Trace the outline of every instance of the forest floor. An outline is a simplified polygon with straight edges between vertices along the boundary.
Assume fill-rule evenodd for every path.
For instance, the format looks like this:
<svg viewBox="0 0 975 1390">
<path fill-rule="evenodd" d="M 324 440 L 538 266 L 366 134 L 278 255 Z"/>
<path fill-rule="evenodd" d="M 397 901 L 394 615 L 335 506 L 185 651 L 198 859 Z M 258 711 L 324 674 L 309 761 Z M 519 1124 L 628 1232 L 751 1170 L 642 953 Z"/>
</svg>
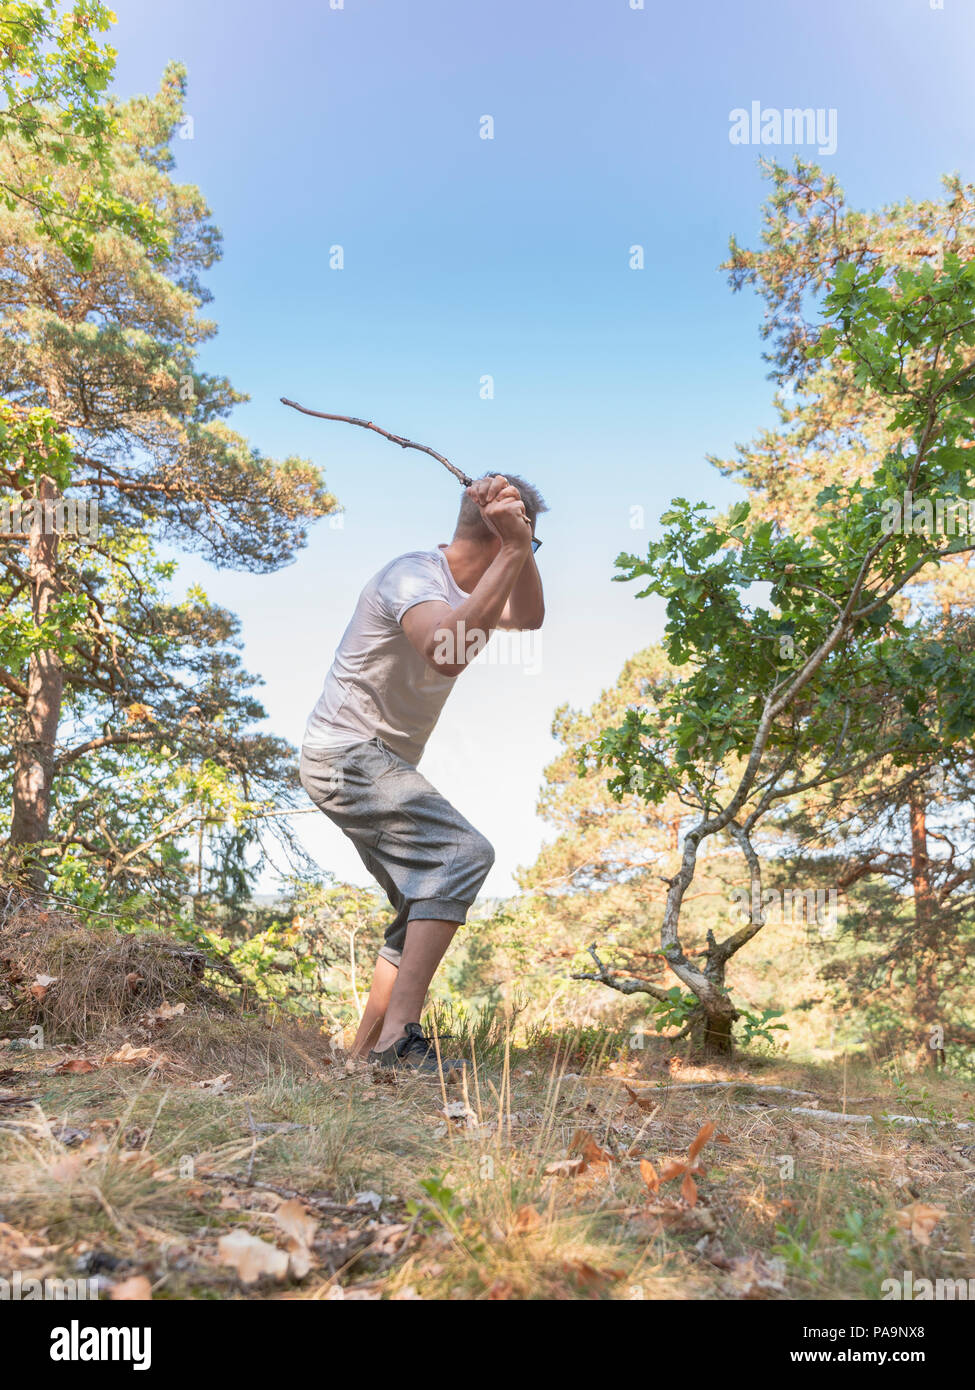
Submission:
<svg viewBox="0 0 975 1390">
<path fill-rule="evenodd" d="M 0 1276 L 99 1278 L 103 1292 L 164 1298 L 878 1298 L 884 1278 L 972 1278 L 975 1128 L 971 1095 L 960 1085 L 935 1081 L 930 1098 L 864 1068 L 750 1062 L 709 1068 L 669 1059 L 658 1045 L 630 1066 L 589 1055 L 568 1034 L 481 1060 L 466 1087 L 421 1079 L 390 1079 L 344 1061 L 196 1075 L 167 1046 L 165 1022 L 154 1039 L 0 1053 Z M 908 1125 L 883 1119 L 894 1113 L 934 1122 Z M 826 1113 L 875 1117 L 868 1123 L 826 1117 Z M 690 1161 L 687 1154 L 698 1135 L 708 1136 Z"/>
<path fill-rule="evenodd" d="M 25 976 L 7 943 L 7 1010 L 0 1019 L 0 1278 L 86 1280 L 99 1297 L 175 1299 L 877 1299 L 905 1279 L 975 1280 L 975 1088 L 946 1076 L 903 1076 L 854 1060 L 809 1064 L 747 1055 L 723 1065 L 696 1065 L 664 1039 L 648 1037 L 642 1049 L 597 1028 L 520 1037 L 497 1022 L 444 1045 L 471 1058 L 464 1083 L 391 1076 L 351 1062 L 319 1032 L 230 1014 L 203 988 L 188 984 L 181 999 L 132 1001 L 91 1040 L 34 1046 L 58 1031 L 50 1017 L 43 1036 L 30 1033 L 16 992 L 80 988 L 61 939 L 62 977 Z"/>
</svg>

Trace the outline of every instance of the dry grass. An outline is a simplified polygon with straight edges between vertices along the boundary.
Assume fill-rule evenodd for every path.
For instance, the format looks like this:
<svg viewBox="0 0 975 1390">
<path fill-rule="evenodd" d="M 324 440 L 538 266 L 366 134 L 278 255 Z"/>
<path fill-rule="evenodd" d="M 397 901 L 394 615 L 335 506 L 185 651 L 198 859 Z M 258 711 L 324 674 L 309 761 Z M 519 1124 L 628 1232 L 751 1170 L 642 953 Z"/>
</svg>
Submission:
<svg viewBox="0 0 975 1390">
<path fill-rule="evenodd" d="M 975 1133 L 950 1126 L 843 1125 L 790 1111 L 801 1099 L 744 1087 L 746 1083 L 814 1090 L 824 1110 L 844 1106 L 851 1113 L 905 1112 L 905 1096 L 871 1069 L 777 1066 L 760 1070 L 668 1067 L 664 1050 L 645 1055 L 640 1075 L 606 1062 L 573 1074 L 557 1059 L 539 1070 L 535 1053 L 510 1047 L 505 1058 L 481 1063 L 466 1090 L 449 1088 L 447 1120 L 439 1085 L 421 1079 L 379 1083 L 367 1067 L 270 1067 L 259 1082 L 252 1071 L 216 1093 L 198 1087 L 188 1068 L 113 1062 L 90 1047 L 12 1054 L 4 1085 L 23 1104 L 3 1107 L 0 1132 L 0 1203 L 9 1227 L 36 1248 L 35 1267 L 67 1277 L 100 1267 L 109 1281 L 145 1273 L 159 1297 L 550 1299 L 717 1298 L 875 1298 L 882 1279 L 910 1268 L 917 1277 L 969 1277 L 975 1270 L 971 1239 Z M 307 1274 L 246 1284 L 218 1260 L 220 1237 L 239 1227 L 274 1245 L 276 1210 L 295 1193 L 318 1222 Z M 660 1170 L 712 1122 L 696 1204 L 680 1198 L 678 1179 L 651 1193 L 641 1174 L 641 1157 Z M 942 1210 L 926 1246 L 901 1225 L 898 1214 L 919 1205 Z M 971 1103 L 960 1087 L 944 1083 L 938 1107 L 971 1124 Z M 742 1082 L 743 1089 L 679 1090 L 661 1087 L 718 1079 Z M 98 1070 L 65 1074 L 53 1068 L 85 1053 Z M 569 1037 L 553 1048 L 564 1057 L 574 1050 Z"/>
<path fill-rule="evenodd" d="M 136 934 L 84 926 L 68 913 L 40 910 L 27 899 L 16 898 L 0 914 L 0 1035 L 16 1041 L 32 1038 L 39 1027 L 43 1039 L 54 1044 L 98 1042 L 110 1052 L 127 1040 L 138 1046 L 153 1044 L 160 1034 L 161 1014 L 166 1014 L 166 1064 L 201 1069 L 263 1075 L 271 1068 L 291 1063 L 318 1065 L 330 1051 L 324 1038 L 262 1013 L 242 1014 L 238 1003 L 217 987 L 220 979 L 203 953 L 162 932 L 147 929 Z"/>
<path fill-rule="evenodd" d="M 972 1097 L 960 1081 L 895 1077 L 861 1059 L 803 1063 L 756 1056 L 722 1068 L 694 1066 L 663 1039 L 631 1054 L 611 1030 L 537 1032 L 491 1020 L 446 1020 L 471 1060 L 465 1087 L 376 1077 L 369 1068 L 345 1063 L 322 1035 L 236 1013 L 159 940 L 88 933 L 51 913 L 28 938 L 24 921 L 4 925 L 1 950 L 20 1034 L 44 1019 L 43 1047 L 0 1044 L 0 1276 L 99 1277 L 107 1286 L 144 1275 L 157 1298 L 184 1299 L 872 1299 L 886 1277 L 971 1278 L 975 1137 Z M 667 1174 L 705 1126 L 711 1126 L 694 1195 Z M 816 1117 L 815 1109 L 876 1117 L 869 1125 Z M 59 977 L 38 1000 L 28 988 L 37 973 Z M 138 970 L 145 993 L 119 990 L 117 978 Z M 892 1126 L 884 1112 L 949 1122 Z M 235 1253 L 242 1248 L 267 1272 L 252 1279 Z M 642 1159 L 665 1180 L 654 1189 Z"/>
<path fill-rule="evenodd" d="M 165 1002 L 174 1003 L 187 999 L 219 1008 L 222 1002 L 217 993 L 204 984 L 205 963 L 201 953 L 162 933 L 150 930 L 134 934 L 85 927 L 67 912 L 39 910 L 27 900 L 21 898 L 0 916 L 0 986 L 8 1002 L 4 1019 L 5 1031 L 17 1034 L 38 1022 L 55 1038 L 84 1042 L 119 1028 Z M 35 985 L 38 979 L 54 978 L 56 986 Z"/>
</svg>

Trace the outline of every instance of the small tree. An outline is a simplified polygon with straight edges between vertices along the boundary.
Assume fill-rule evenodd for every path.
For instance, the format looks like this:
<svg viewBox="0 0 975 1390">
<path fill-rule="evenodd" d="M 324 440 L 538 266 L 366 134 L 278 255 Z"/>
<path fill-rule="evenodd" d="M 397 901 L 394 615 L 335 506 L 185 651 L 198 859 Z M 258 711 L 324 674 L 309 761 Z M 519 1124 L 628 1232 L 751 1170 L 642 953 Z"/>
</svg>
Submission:
<svg viewBox="0 0 975 1390">
<path fill-rule="evenodd" d="M 572 961 L 576 979 L 591 979 L 591 963 L 611 954 L 616 985 L 638 993 L 648 981 L 666 990 L 666 966 L 655 944 L 656 926 L 664 903 L 668 878 L 680 865 L 680 833 L 690 814 L 674 793 L 656 805 L 635 792 L 614 797 L 586 749 L 604 727 L 663 695 L 681 677 L 659 647 L 650 647 L 628 659 L 617 680 L 586 710 L 559 708 L 551 730 L 561 749 L 546 769 L 537 812 L 558 831 L 556 837 L 542 847 L 533 865 L 517 874 L 520 887 L 533 890 L 533 896 L 517 903 L 534 907 L 532 922 L 519 910 L 516 937 L 522 943 L 530 931 L 529 960 L 520 967 L 522 975 L 540 962 Z M 726 912 L 737 851 L 722 836 L 686 899 L 703 938 L 703 926 L 716 924 Z M 660 1027 L 677 1022 L 669 1002 L 660 1004 Z M 492 954 L 498 924 L 494 922 L 489 947 Z"/>
<path fill-rule="evenodd" d="M 610 786 L 620 795 L 636 791 L 655 804 L 675 793 L 697 816 L 683 839 L 680 868 L 670 881 L 661 927 L 661 952 L 671 970 L 699 1001 L 702 1041 L 708 1051 L 729 1052 L 737 1012 L 724 985 L 727 963 L 763 926 L 761 864 L 752 839 L 772 810 L 816 786 L 859 775 L 898 745 L 900 720 L 879 721 L 871 694 L 882 684 L 892 658 L 913 636 L 892 602 L 923 567 L 975 546 L 972 538 L 891 525 L 894 508 L 906 497 L 948 504 L 975 496 L 968 442 L 972 412 L 970 379 L 975 337 L 975 263 L 946 254 L 942 266 L 890 272 L 883 266 L 838 265 L 825 308 L 826 320 L 806 356 L 823 361 L 841 353 L 857 386 L 885 396 L 893 407 L 892 428 L 909 441 L 892 449 L 868 482 L 835 483 L 818 494 L 819 521 L 805 537 L 774 530 L 771 521 L 748 527 L 749 505 L 741 502 L 724 520 L 710 517 L 706 507 L 677 499 L 662 519 L 667 534 L 650 545 L 647 557 L 619 556 L 620 579 L 645 579 L 641 597 L 654 592 L 667 598 L 666 648 L 670 661 L 690 670 L 652 709 L 636 710 L 592 743 L 591 757 L 616 771 Z M 687 957 L 680 936 L 681 912 L 703 842 L 725 830 L 735 839 L 749 868 L 753 907 L 750 921 L 723 941 L 710 938 L 703 967 Z M 975 727 L 966 671 L 942 678 L 945 737 L 968 736 Z M 756 583 L 770 584 L 771 608 L 749 602 L 748 593 Z M 593 976 L 616 988 L 611 971 Z"/>
<path fill-rule="evenodd" d="M 930 1062 L 940 1054 L 928 1041 L 945 1033 L 954 1044 L 972 1035 L 957 1007 L 966 995 L 966 927 L 970 881 L 970 746 L 958 738 L 942 739 L 938 688 L 965 657 L 962 648 L 971 641 L 975 569 L 967 552 L 921 570 L 896 600 L 917 634 L 906 662 L 888 672 L 873 696 L 888 722 L 898 717 L 890 702 L 901 699 L 898 751 L 857 782 L 833 784 L 806 797 L 784 817 L 783 834 L 796 845 L 783 868 L 852 892 L 842 934 L 841 957 L 827 967 L 852 1004 L 865 1002 L 872 1032 L 891 1043 L 920 1035 L 920 1054 Z M 775 397 L 780 423 L 737 448 L 735 459 L 711 461 L 746 487 L 755 512 L 792 532 L 809 530 L 818 520 L 816 496 L 829 482 L 869 478 L 892 444 L 910 437 L 893 423 L 895 402 L 855 376 L 856 362 L 835 354 L 828 359 L 808 358 L 804 350 L 818 335 L 813 308 L 837 264 L 844 260 L 894 271 L 926 261 L 937 268 L 948 251 L 968 260 L 975 252 L 975 186 L 947 176 L 942 197 L 904 200 L 866 211 L 850 207 L 835 177 L 798 159 L 790 169 L 762 161 L 772 187 L 764 208 L 760 244 L 749 250 L 733 240 L 726 268 L 733 288 L 754 287 L 767 304 L 762 331 L 770 345 L 766 357 L 780 388 Z"/>
</svg>

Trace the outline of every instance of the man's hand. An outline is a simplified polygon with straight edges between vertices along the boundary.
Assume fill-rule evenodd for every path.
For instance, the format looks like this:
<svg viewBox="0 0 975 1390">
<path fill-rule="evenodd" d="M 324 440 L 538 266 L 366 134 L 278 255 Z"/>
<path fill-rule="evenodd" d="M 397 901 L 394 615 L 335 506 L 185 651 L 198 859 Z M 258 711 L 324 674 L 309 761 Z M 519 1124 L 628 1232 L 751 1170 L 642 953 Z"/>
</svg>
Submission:
<svg viewBox="0 0 975 1390">
<path fill-rule="evenodd" d="M 517 488 L 510 484 L 503 475 L 477 480 L 466 491 L 479 506 L 485 523 L 503 542 L 521 549 L 530 545 L 532 535 L 531 524 Z"/>
<path fill-rule="evenodd" d="M 498 625 L 529 629 L 539 627 L 545 612 L 539 577 L 531 556 L 532 529 L 518 490 L 501 475 L 476 481 L 467 488 L 468 495 L 476 502 L 490 530 L 501 539 L 501 546 L 465 601 L 453 608 L 440 599 L 420 602 L 403 612 L 400 625 L 412 646 L 434 670 L 445 677 L 457 677 L 481 651 L 491 633 Z M 526 580 L 521 580 L 524 571 L 531 571 Z"/>
</svg>

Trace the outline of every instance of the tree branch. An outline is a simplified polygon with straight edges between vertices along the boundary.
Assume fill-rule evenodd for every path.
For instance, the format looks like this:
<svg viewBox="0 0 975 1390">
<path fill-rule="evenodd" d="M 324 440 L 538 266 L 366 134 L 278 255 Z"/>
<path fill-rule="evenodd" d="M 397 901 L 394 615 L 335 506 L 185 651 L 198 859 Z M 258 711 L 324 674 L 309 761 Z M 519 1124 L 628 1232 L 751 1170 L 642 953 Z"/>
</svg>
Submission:
<svg viewBox="0 0 975 1390">
<path fill-rule="evenodd" d="M 600 973 L 580 973 L 570 976 L 575 980 L 589 980 L 602 983 L 613 989 L 626 995 L 638 993 L 647 993 L 660 1001 L 668 1001 L 667 991 L 660 987 L 632 977 L 619 978 L 598 958 L 594 942 L 588 949 Z"/>
<path fill-rule="evenodd" d="M 473 481 L 446 458 L 427 446 L 413 442 L 383 429 L 372 422 L 357 418 L 314 411 L 286 398 L 280 398 L 282 403 L 302 413 L 318 418 L 348 423 L 372 430 L 401 447 L 415 449 L 426 453 L 441 462 L 456 479 L 465 487 L 471 486 Z"/>
</svg>

